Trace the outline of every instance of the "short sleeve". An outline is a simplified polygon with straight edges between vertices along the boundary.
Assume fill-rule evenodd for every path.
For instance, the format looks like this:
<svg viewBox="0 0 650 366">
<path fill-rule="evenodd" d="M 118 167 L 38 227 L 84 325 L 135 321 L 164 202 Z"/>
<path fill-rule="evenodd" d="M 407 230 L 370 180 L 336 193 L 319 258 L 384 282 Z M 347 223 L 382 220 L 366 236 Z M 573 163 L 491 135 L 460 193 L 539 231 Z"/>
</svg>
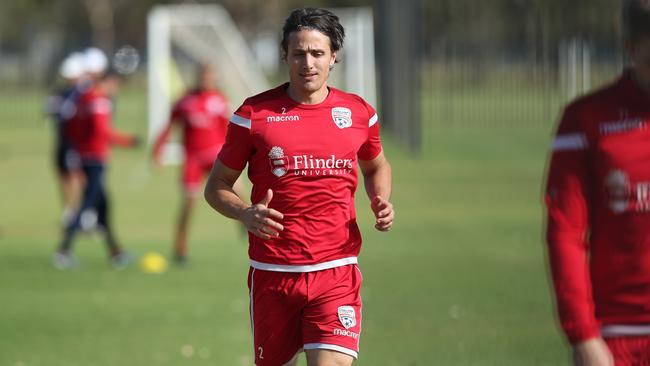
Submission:
<svg viewBox="0 0 650 366">
<path fill-rule="evenodd" d="M 250 132 L 251 124 L 251 115 L 252 107 L 245 102 L 231 117 L 228 125 L 228 129 L 225 142 L 218 156 L 218 158 L 223 164 L 232 169 L 240 171 L 244 169 L 250 158 L 253 152 L 253 145 Z"/>
<path fill-rule="evenodd" d="M 182 98 L 176 102 L 171 111 L 170 118 L 170 122 L 178 122 L 182 120 L 183 116 L 183 106 L 185 98 Z"/>
<path fill-rule="evenodd" d="M 367 160 L 372 160 L 377 157 L 382 150 L 380 135 L 380 129 L 377 114 L 373 107 L 368 104 L 364 101 L 364 104 L 368 112 L 368 133 L 367 138 L 360 148 L 357 154 L 359 159 L 369 161 Z"/>
</svg>

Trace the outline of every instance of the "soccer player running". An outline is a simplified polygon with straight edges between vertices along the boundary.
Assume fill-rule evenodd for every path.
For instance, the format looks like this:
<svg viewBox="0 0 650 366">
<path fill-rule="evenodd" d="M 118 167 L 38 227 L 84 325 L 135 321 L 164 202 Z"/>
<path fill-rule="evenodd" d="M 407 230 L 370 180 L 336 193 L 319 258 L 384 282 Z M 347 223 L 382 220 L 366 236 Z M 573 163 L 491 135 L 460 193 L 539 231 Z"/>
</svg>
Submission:
<svg viewBox="0 0 650 366">
<path fill-rule="evenodd" d="M 54 257 L 54 265 L 60 269 L 67 269 L 76 266 L 76 261 L 72 254 L 72 247 L 73 239 L 80 229 L 88 228 L 97 225 L 104 235 L 109 251 L 112 265 L 117 269 L 125 267 L 128 263 L 129 259 L 116 240 L 109 218 L 109 203 L 104 186 L 106 165 L 108 160 L 110 147 L 113 144 L 129 147 L 138 146 L 138 137 L 120 133 L 112 128 L 112 99 L 118 91 L 121 77 L 113 72 L 109 72 L 104 75 L 87 92 L 80 96 L 77 105 L 77 112 L 74 118 L 66 124 L 66 135 L 79 155 L 86 183 L 81 204 L 75 216 L 65 229 L 63 239 Z"/>
<path fill-rule="evenodd" d="M 623 7 L 624 44 L 632 64 L 615 83 L 571 103 L 565 110 L 555 138 L 548 176 L 546 199 L 548 211 L 547 236 L 550 266 L 554 283 L 560 322 L 573 349 L 574 364 L 579 366 L 650 365 L 650 0 L 625 0 Z"/>
<path fill-rule="evenodd" d="M 359 164 L 371 207 L 376 219 L 375 229 L 382 231 L 391 229 L 394 217 L 393 207 L 389 200 L 391 193 L 391 168 L 382 151 L 376 111 L 360 97 L 328 86 L 327 80 L 344 40 L 344 30 L 336 16 L 327 10 L 307 8 L 293 11 L 284 23 L 282 43 L 283 57 L 288 66 L 289 82 L 247 99 L 231 118 L 227 137 L 206 185 L 205 198 L 213 208 L 228 217 L 241 221 L 249 232 L 249 254 L 251 266 L 248 279 L 256 365 L 295 365 L 299 352 L 305 349 L 308 365 L 350 365 L 357 356 L 362 317 L 360 293 L 361 275 L 356 261 L 362 243 L 353 204 Z M 231 188 L 247 163 L 249 177 L 253 185 L 251 201 L 256 204 L 248 205 Z"/>
<path fill-rule="evenodd" d="M 183 199 L 176 227 L 174 250 L 174 258 L 177 263 L 182 264 L 186 262 L 188 249 L 187 239 L 188 233 L 188 224 L 195 201 L 196 195 L 202 187 L 203 177 L 209 173 L 216 158 L 225 140 L 230 113 L 227 99 L 216 88 L 215 72 L 212 66 L 205 64 L 199 68 L 196 88 L 187 92 L 174 106 L 169 123 L 159 136 L 154 146 L 153 153 L 154 160 L 157 165 L 162 165 L 162 151 L 174 124 L 182 128 L 185 159 L 182 173 Z"/>
</svg>

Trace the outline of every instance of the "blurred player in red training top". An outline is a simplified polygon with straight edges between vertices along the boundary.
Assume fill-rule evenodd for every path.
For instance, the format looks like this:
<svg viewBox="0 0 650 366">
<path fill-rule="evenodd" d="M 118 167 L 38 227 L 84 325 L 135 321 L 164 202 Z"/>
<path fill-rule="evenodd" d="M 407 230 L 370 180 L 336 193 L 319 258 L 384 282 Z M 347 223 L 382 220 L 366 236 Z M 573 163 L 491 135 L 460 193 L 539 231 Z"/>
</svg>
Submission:
<svg viewBox="0 0 650 366">
<path fill-rule="evenodd" d="M 197 87 L 184 95 L 176 104 L 172 111 L 170 121 L 155 143 L 153 151 L 154 160 L 160 166 L 162 162 L 162 150 L 171 132 L 172 126 L 176 124 L 182 127 L 185 158 L 182 174 L 182 183 L 184 191 L 183 200 L 176 228 L 174 251 L 174 258 L 179 263 L 184 263 L 187 257 L 188 246 L 187 241 L 188 224 L 191 212 L 194 205 L 196 195 L 202 188 L 203 178 L 209 173 L 216 158 L 225 140 L 230 113 L 227 99 L 215 88 L 216 78 L 215 72 L 211 65 L 201 65 L 197 79 Z"/>
<path fill-rule="evenodd" d="M 96 227 L 103 233 L 110 253 L 112 265 L 118 269 L 123 268 L 128 262 L 128 256 L 123 252 L 116 239 L 109 220 L 109 202 L 105 190 L 105 172 L 111 145 L 133 147 L 138 144 L 138 140 L 135 136 L 123 134 L 112 128 L 112 98 L 118 91 L 121 76 L 113 73 L 107 73 L 98 80 L 92 88 L 80 96 L 77 103 L 77 114 L 66 124 L 65 132 L 75 151 L 79 154 L 86 183 L 81 204 L 75 216 L 64 231 L 64 236 L 59 248 L 54 257 L 54 263 L 57 268 L 66 269 L 75 266 L 76 262 L 71 252 L 73 239 L 80 229 L 88 229 Z"/>
<path fill-rule="evenodd" d="M 378 231 L 388 231 L 392 226 L 394 214 L 391 202 L 391 168 L 382 151 L 377 113 L 361 97 L 327 86 L 327 79 L 343 43 L 344 30 L 336 16 L 327 10 L 307 8 L 293 11 L 284 23 L 282 44 L 283 56 L 289 70 L 289 82 L 247 99 L 231 118 L 227 138 L 206 185 L 205 197 L 212 207 L 224 215 L 241 221 L 249 232 L 249 254 L 251 267 L 249 272 L 250 306 L 256 365 L 295 365 L 299 351 L 305 350 L 309 366 L 350 365 L 357 356 L 362 320 L 360 290 L 362 279 L 356 260 L 361 248 L 361 236 L 356 221 L 354 198 L 360 168 Z M 247 164 L 252 187 L 251 205 L 246 204 L 231 188 Z"/>
<path fill-rule="evenodd" d="M 548 208 L 547 241 L 560 321 L 573 350 L 574 364 L 581 366 L 605 366 L 650 365 L 650 0 L 625 0 L 623 8 L 624 44 L 632 64 L 615 83 L 575 101 L 566 107 L 555 138 L 547 182 L 546 201 Z"/>
</svg>

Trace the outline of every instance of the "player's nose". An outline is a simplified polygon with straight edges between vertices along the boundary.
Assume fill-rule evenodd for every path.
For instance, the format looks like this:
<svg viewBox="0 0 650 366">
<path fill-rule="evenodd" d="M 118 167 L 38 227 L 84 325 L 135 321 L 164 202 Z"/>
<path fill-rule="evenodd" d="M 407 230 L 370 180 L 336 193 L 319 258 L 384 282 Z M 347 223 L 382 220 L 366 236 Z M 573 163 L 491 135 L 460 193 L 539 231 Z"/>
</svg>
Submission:
<svg viewBox="0 0 650 366">
<path fill-rule="evenodd" d="M 311 69 L 314 67 L 315 59 L 316 58 L 309 54 L 308 53 L 305 57 L 305 62 L 304 64 L 305 68 Z"/>
</svg>

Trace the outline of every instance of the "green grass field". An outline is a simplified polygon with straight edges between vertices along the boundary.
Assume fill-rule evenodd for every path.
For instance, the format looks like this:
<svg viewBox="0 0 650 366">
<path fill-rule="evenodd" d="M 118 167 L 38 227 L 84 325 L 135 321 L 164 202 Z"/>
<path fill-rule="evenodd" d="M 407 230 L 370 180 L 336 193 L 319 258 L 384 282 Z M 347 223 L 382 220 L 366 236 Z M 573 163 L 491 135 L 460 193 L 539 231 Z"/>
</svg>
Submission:
<svg viewBox="0 0 650 366">
<path fill-rule="evenodd" d="M 364 320 L 359 365 L 427 366 L 432 365 L 568 365 L 568 353 L 556 325 L 542 239 L 543 213 L 540 196 L 548 143 L 553 123 L 539 118 L 518 128 L 491 121 L 481 128 L 427 126 L 424 153 L 413 159 L 386 137 L 385 147 L 394 169 L 394 198 L 397 214 L 395 229 L 387 234 L 375 232 L 363 189 L 357 197 L 360 224 L 365 240 L 360 262 L 364 277 Z M 76 253 L 82 264 L 76 271 L 59 272 L 50 265 L 51 254 L 60 238 L 58 221 L 60 205 L 49 154 L 52 133 L 41 113 L 41 95 L 19 92 L 0 95 L 0 170 L 2 174 L 0 221 L 0 365 L 18 366 L 133 365 L 253 365 L 246 284 L 247 264 L 246 247 L 235 225 L 210 210 L 202 201 L 195 215 L 191 236 L 192 262 L 188 268 L 173 268 L 161 275 L 144 274 L 136 266 L 117 273 L 109 268 L 102 241 L 92 236 L 82 236 L 76 243 Z M 115 151 L 108 177 L 117 233 L 127 248 L 137 255 L 150 251 L 169 253 L 173 222 L 179 202 L 176 168 L 149 171 L 147 151 Z M 145 99 L 141 92 L 125 92 L 118 100 L 117 127 L 143 134 L 146 122 Z M 509 103 L 502 103 L 488 118 L 512 118 Z"/>
</svg>

